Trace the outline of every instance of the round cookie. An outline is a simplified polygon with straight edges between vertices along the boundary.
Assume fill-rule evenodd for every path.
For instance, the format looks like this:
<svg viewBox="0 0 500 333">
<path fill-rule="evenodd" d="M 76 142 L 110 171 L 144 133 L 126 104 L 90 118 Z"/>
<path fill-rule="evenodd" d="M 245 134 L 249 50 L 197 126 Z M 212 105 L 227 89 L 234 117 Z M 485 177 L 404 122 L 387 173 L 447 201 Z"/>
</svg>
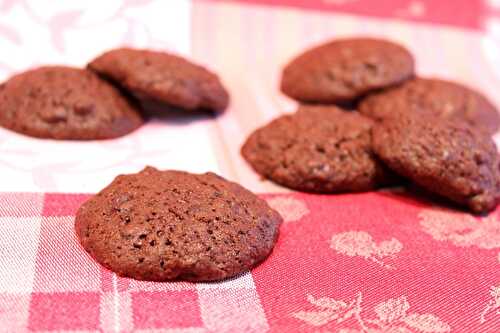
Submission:
<svg viewBox="0 0 500 333">
<path fill-rule="evenodd" d="M 362 101 L 359 106 L 359 111 L 365 115 L 377 120 L 382 120 L 408 113 L 420 115 L 428 113 L 444 118 L 450 119 L 463 120 L 473 127 L 483 128 L 486 132 L 491 134 L 495 133 L 500 124 L 500 118 L 498 110 L 482 94 L 460 84 L 444 80 L 419 78 L 405 82 L 399 87 L 369 96 Z"/>
<path fill-rule="evenodd" d="M 200 109 L 205 109 L 220 113 L 225 110 L 229 102 L 229 96 L 216 74 L 181 57 L 161 52 L 124 48 L 119 48 L 105 53 L 98 57 L 88 64 L 88 68 L 115 82 L 141 99 L 152 99 L 177 107 L 189 110 Z"/>
<path fill-rule="evenodd" d="M 489 136 L 480 131 L 476 131 L 464 123 L 430 116 L 423 117 L 409 116 L 403 116 L 385 121 L 373 129 L 373 146 L 376 153 L 392 170 L 411 180 L 425 189 L 469 208 L 472 212 L 479 213 L 489 212 L 496 207 L 500 185 L 499 162 L 496 146 Z"/>
<path fill-rule="evenodd" d="M 373 189 L 391 182 L 391 176 L 374 155 L 371 146 L 371 132 L 373 121 L 355 112 L 345 112 L 334 106 L 301 106 L 296 113 L 279 117 L 250 135 L 241 150 L 242 155 L 255 170 L 259 174 L 289 188 L 310 192 L 330 193 L 364 191 Z"/>
<path fill-rule="evenodd" d="M 141 126 L 143 121 L 140 115 L 124 96 L 115 88 L 90 71 L 62 66 L 48 66 L 31 70 L 14 76 L 0 86 L 0 125 L 11 130 L 34 137 L 58 139 L 81 140 L 107 139 L 119 137 L 131 132 Z"/>
<path fill-rule="evenodd" d="M 195 174 L 178 171 L 160 171 L 150 166 L 136 174 L 120 175 L 108 186 L 81 206 L 76 216 L 75 227 L 77 236 L 83 246 L 99 263 L 122 276 L 143 280 L 162 281 L 177 279 L 193 281 L 207 281 L 218 280 L 234 276 L 255 266 L 269 255 L 277 239 L 282 217 L 261 199 L 239 185 L 222 178 L 213 173 Z"/>
<path fill-rule="evenodd" d="M 303 102 L 320 103 L 342 103 L 349 102 L 372 91 L 401 83 L 414 75 L 414 60 L 409 51 L 397 44 L 384 40 L 368 38 L 356 38 L 352 39 L 341 39 L 332 41 L 309 50 L 294 59 L 285 67 L 282 76 L 281 91 L 290 97 Z"/>
</svg>

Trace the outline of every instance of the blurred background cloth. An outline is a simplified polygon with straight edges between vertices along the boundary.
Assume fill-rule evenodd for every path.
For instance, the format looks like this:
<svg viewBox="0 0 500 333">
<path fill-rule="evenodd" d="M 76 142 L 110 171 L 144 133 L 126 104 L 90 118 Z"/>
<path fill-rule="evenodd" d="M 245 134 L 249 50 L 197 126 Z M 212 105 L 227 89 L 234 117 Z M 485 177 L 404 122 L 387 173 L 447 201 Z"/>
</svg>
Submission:
<svg viewBox="0 0 500 333">
<path fill-rule="evenodd" d="M 236 181 L 241 181 L 252 190 L 263 192 L 284 190 L 261 180 L 240 157 L 239 150 L 248 133 L 281 113 L 294 111 L 295 103 L 281 94 L 278 89 L 282 66 L 306 48 L 333 38 L 362 35 L 388 38 L 407 46 L 416 56 L 418 74 L 458 80 L 482 91 L 500 106 L 500 97 L 496 92 L 500 79 L 500 1 L 421 1 L 301 0 L 189 1 L 185 0 L 167 1 L 144 0 L 91 2 L 8 0 L 0 3 L 0 79 L 6 79 L 11 74 L 44 64 L 63 64 L 81 66 L 105 50 L 123 45 L 164 50 L 185 55 L 217 72 L 230 91 L 233 101 L 226 113 L 216 119 L 208 115 L 176 114 L 153 120 L 136 132 L 117 140 L 101 142 L 56 142 L 25 137 L 0 128 L 0 182 L 4 191 L 78 192 L 94 192 L 107 185 L 117 173 L 136 172 L 147 164 L 162 168 L 174 168 L 197 172 L 212 170 Z"/>
</svg>

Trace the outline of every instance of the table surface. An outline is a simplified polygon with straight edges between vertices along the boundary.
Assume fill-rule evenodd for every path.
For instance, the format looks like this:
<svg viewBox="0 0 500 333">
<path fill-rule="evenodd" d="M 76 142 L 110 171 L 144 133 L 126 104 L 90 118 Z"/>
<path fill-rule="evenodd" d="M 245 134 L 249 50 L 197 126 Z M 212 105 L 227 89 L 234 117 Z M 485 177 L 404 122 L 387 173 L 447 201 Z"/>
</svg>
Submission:
<svg viewBox="0 0 500 333">
<path fill-rule="evenodd" d="M 500 1 L 447 1 L 415 0 L 397 1 L 326 0 L 158 1 L 143 0 L 94 2 L 0 1 L 0 78 L 42 64 L 58 63 L 81 66 L 104 50 L 123 44 L 170 51 L 186 55 L 218 72 L 231 93 L 231 107 L 221 116 L 177 114 L 151 121 L 141 129 L 121 139 L 101 142 L 59 142 L 29 138 L 0 128 L 0 309 L 0 331 L 157 332 L 400 332 L 500 332 L 500 222 L 497 211 L 479 218 L 432 203 L 401 189 L 366 193 L 325 196 L 295 193 L 259 178 L 240 157 L 239 148 L 251 131 L 279 115 L 294 111 L 296 104 L 278 91 L 282 65 L 303 49 L 332 38 L 361 35 L 388 38 L 405 45 L 416 55 L 418 74 L 456 80 L 482 91 L 500 107 Z M 278 243 L 270 258 L 257 268 L 234 279 L 218 283 L 149 283 L 120 278 L 97 265 L 80 247 L 73 233 L 73 219 L 77 208 L 88 196 L 108 184 L 117 174 L 135 172 L 147 165 L 195 172 L 214 171 L 258 193 L 285 217 Z"/>
</svg>

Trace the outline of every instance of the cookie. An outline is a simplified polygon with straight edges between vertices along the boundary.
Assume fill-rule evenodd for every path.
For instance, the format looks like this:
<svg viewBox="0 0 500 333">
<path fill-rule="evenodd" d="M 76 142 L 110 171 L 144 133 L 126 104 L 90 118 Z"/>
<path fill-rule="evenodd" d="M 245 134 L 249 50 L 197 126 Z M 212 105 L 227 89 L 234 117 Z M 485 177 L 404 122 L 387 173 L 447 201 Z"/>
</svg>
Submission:
<svg viewBox="0 0 500 333">
<path fill-rule="evenodd" d="M 495 144 L 487 134 L 473 129 L 462 122 L 439 118 L 434 116 L 402 116 L 398 118 L 393 118 L 373 127 L 373 146 L 376 153 L 392 170 L 407 178 L 428 191 L 436 194 L 469 208 L 473 213 L 487 213 L 496 207 L 500 182 L 499 173 L 499 161 Z"/>
<path fill-rule="evenodd" d="M 364 191 L 374 189 L 390 182 L 392 177 L 374 155 L 371 148 L 371 132 L 373 121 L 355 112 L 345 112 L 334 106 L 301 106 L 296 113 L 279 117 L 250 135 L 241 150 L 242 155 L 255 170 L 264 177 L 284 186 L 301 191 L 330 193 Z"/>
<path fill-rule="evenodd" d="M 220 113 L 225 110 L 229 102 L 229 96 L 216 74 L 181 57 L 161 52 L 125 48 L 121 48 L 106 52 L 88 64 L 88 68 L 111 80 L 141 99 L 153 99 L 175 107 L 190 110 L 205 109 Z"/>
<path fill-rule="evenodd" d="M 341 39 L 332 41 L 309 50 L 292 60 L 284 69 L 282 76 L 281 87 L 282 92 L 290 97 L 302 102 L 319 103 L 344 103 L 349 102 L 374 90 L 384 88 L 398 84 L 414 76 L 414 60 L 409 51 L 397 44 L 384 40 L 368 38 L 355 38 L 353 39 Z"/>
<path fill-rule="evenodd" d="M 269 207 L 267 203 L 239 185 L 222 178 L 213 173 L 195 174 L 179 171 L 160 171 L 150 166 L 136 174 L 120 175 L 108 186 L 81 206 L 77 213 L 75 224 L 76 233 L 82 245 L 99 263 L 120 275 L 141 280 L 162 281 L 175 279 L 193 281 L 211 281 L 231 277 L 248 270 L 262 261 L 270 254 L 277 239 L 282 217 Z"/>
<path fill-rule="evenodd" d="M 458 83 L 437 79 L 418 78 L 406 82 L 399 87 L 366 97 L 359 105 L 359 111 L 365 115 L 378 120 L 382 120 L 393 117 L 397 117 L 402 113 L 407 113 L 419 115 L 429 113 L 443 118 L 461 120 L 474 127 L 483 128 L 487 133 L 494 134 L 500 125 L 500 117 L 498 111 L 487 98 L 480 93 Z"/>
<path fill-rule="evenodd" d="M 60 66 L 48 66 L 31 70 L 14 76 L 0 86 L 0 125 L 11 130 L 34 137 L 45 138 L 75 140 L 87 140 L 116 138 L 131 132 L 141 126 L 143 121 L 140 115 L 124 96 L 115 87 L 100 79 L 95 73 L 85 70 Z"/>
</svg>

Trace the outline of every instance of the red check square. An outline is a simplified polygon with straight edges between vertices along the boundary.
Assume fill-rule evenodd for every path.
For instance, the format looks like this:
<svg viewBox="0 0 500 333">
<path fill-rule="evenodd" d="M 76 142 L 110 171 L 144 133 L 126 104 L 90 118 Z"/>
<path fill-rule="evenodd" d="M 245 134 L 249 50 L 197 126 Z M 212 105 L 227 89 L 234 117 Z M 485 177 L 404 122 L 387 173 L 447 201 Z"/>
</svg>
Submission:
<svg viewBox="0 0 500 333">
<path fill-rule="evenodd" d="M 182 291 L 146 292 L 138 292 L 132 293 L 132 306 L 134 325 L 135 329 L 151 329 L 174 328 L 203 327 L 200 310 L 198 297 L 196 291 L 184 290 Z"/>
<path fill-rule="evenodd" d="M 82 204 L 91 196 L 87 194 L 66 194 L 50 193 L 46 193 L 44 202 L 43 207 L 43 216 L 75 216 L 77 211 L 81 204 Z"/>
<path fill-rule="evenodd" d="M 83 292 L 81 293 L 34 293 L 31 300 L 28 327 L 32 331 L 48 330 L 91 330 L 98 329 L 99 325 L 100 297 L 100 293 L 89 293 Z"/>
</svg>

